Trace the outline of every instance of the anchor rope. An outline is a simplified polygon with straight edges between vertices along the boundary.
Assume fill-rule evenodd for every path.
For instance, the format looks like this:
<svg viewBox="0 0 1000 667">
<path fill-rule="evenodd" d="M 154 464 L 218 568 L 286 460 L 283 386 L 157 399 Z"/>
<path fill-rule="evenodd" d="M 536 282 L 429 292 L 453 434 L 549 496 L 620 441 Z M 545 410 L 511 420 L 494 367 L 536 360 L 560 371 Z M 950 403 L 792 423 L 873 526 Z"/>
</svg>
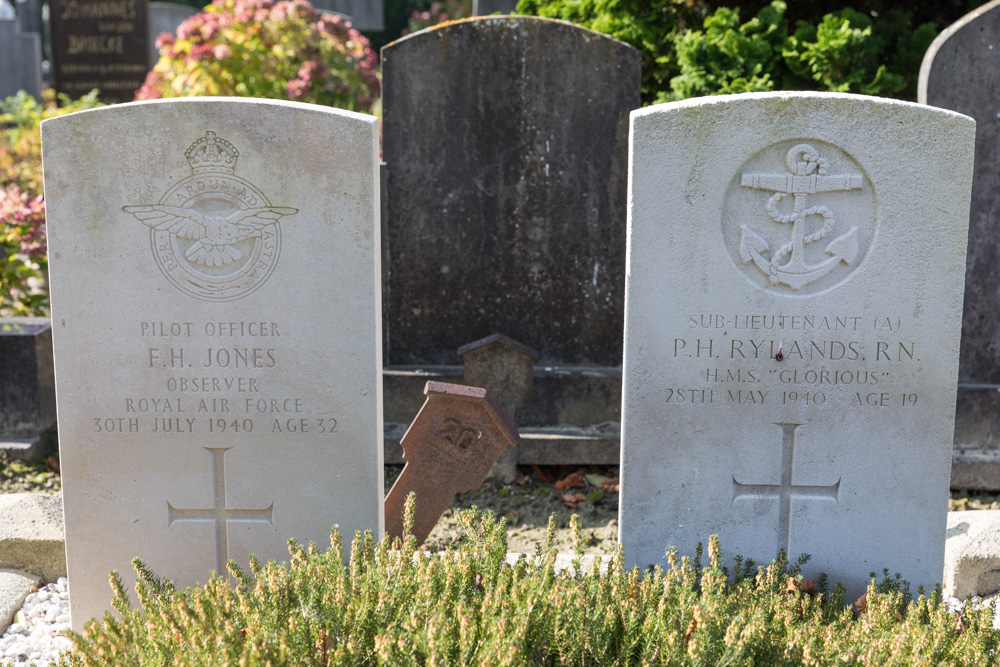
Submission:
<svg viewBox="0 0 1000 667">
<path fill-rule="evenodd" d="M 774 194 L 768 201 L 766 209 L 769 217 L 776 222 L 784 224 L 804 220 L 811 216 L 817 215 L 823 217 L 823 223 L 817 231 L 803 237 L 803 246 L 823 239 L 832 230 L 833 222 L 833 215 L 829 208 L 823 205 L 809 207 L 800 212 L 793 212 L 789 214 L 783 214 L 778 211 L 777 206 L 789 194 L 780 192 Z M 772 277 L 777 277 L 777 268 L 792 251 L 794 247 L 794 243 L 790 242 L 780 247 L 772 256 L 770 271 Z M 822 164 L 818 166 L 821 174 L 825 171 Z"/>
</svg>

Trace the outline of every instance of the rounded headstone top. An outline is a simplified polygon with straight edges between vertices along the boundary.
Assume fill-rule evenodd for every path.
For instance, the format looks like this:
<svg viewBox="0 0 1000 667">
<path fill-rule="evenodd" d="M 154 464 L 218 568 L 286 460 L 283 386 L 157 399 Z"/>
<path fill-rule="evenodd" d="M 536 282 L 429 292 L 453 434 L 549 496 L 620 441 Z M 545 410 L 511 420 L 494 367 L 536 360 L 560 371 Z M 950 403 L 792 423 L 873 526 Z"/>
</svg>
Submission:
<svg viewBox="0 0 1000 667">
<path fill-rule="evenodd" d="M 407 35 L 390 43 L 383 47 L 383 52 L 410 42 L 418 41 L 432 35 L 441 38 L 448 34 L 473 30 L 491 29 L 500 37 L 514 32 L 532 33 L 544 30 L 574 32 L 587 39 L 602 40 L 633 53 L 638 57 L 640 52 L 630 45 L 605 34 L 559 19 L 530 16 L 506 16 L 476 16 L 444 22 Z"/>
<path fill-rule="evenodd" d="M 966 28 L 970 28 L 972 23 L 989 14 L 996 14 L 996 18 L 1000 21 L 1000 0 L 993 0 L 964 16 L 941 32 L 934 40 L 924 54 L 918 78 L 918 103 L 923 104 L 928 104 L 928 86 L 932 68 L 947 43 L 960 32 L 966 32 Z M 1000 54 L 1000 39 L 995 46 Z M 987 39 L 994 35 L 986 34 Z M 993 50 L 993 44 L 988 47 Z"/>
</svg>

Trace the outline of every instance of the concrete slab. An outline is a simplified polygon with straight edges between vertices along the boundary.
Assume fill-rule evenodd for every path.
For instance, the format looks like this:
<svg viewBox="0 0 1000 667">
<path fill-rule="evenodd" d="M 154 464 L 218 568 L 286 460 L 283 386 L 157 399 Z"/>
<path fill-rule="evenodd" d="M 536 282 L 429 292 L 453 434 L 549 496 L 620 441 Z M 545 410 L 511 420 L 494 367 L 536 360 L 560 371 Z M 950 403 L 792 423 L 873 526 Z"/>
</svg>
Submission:
<svg viewBox="0 0 1000 667">
<path fill-rule="evenodd" d="M 64 542 L 63 508 L 61 495 L 50 495 L 23 493 L 0 495 L 0 568 L 14 568 L 32 573 L 48 581 L 54 581 L 61 576 L 66 576 L 66 560 Z"/>
</svg>

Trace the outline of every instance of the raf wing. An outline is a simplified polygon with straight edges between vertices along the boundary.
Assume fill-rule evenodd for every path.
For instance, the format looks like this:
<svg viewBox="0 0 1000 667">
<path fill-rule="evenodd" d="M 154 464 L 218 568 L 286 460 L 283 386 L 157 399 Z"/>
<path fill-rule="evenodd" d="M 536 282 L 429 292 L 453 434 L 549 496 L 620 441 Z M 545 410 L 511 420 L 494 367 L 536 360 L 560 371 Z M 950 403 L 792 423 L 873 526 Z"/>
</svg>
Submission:
<svg viewBox="0 0 1000 667">
<path fill-rule="evenodd" d="M 207 217 L 195 210 L 178 207 L 159 205 L 149 205 L 145 206 L 123 206 L 122 209 L 130 213 L 145 224 L 158 231 L 168 231 L 179 237 L 194 240 L 202 239 L 206 233 L 206 223 Z"/>
</svg>

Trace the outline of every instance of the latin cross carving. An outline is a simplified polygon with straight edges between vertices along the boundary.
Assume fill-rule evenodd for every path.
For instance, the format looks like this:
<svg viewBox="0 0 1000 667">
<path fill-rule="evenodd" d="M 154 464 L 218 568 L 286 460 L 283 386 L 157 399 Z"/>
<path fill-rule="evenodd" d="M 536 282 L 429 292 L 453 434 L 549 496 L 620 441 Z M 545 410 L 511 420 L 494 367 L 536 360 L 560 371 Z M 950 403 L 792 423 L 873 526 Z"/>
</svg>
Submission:
<svg viewBox="0 0 1000 667">
<path fill-rule="evenodd" d="M 226 564 L 228 560 L 228 523 L 233 521 L 252 522 L 263 522 L 273 527 L 273 502 L 265 509 L 239 509 L 229 508 L 226 499 L 225 453 L 232 447 L 205 447 L 213 456 L 213 476 L 214 498 L 213 507 L 204 509 L 188 509 L 174 508 L 168 500 L 168 528 L 177 522 L 214 522 L 216 533 L 216 565 L 218 574 L 222 575 L 227 572 Z"/>
<path fill-rule="evenodd" d="M 794 465 L 796 429 L 802 424 L 786 423 L 776 423 L 782 430 L 781 482 L 777 485 L 763 484 L 746 484 L 738 482 L 733 474 L 733 503 L 741 499 L 777 499 L 779 503 L 779 512 L 777 544 L 779 550 L 784 549 L 788 553 L 791 529 L 791 499 L 814 499 L 820 501 L 832 500 L 839 505 L 839 497 L 840 477 L 835 484 L 824 486 L 811 486 L 795 485 L 792 480 Z"/>
</svg>

